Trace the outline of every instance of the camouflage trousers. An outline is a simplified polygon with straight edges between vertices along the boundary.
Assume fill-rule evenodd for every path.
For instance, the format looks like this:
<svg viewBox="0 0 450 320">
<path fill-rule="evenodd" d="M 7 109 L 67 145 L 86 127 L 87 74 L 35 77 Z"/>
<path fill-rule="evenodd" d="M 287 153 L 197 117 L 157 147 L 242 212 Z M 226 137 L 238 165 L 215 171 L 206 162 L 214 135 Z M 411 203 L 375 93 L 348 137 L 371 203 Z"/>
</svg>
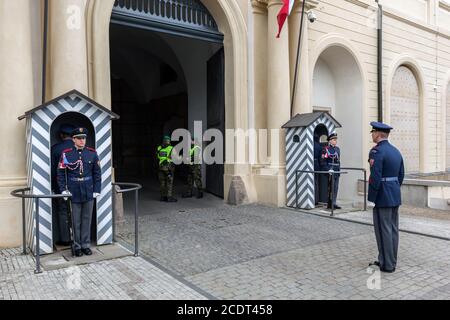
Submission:
<svg viewBox="0 0 450 320">
<path fill-rule="evenodd" d="M 188 192 L 192 192 L 195 184 L 199 192 L 203 192 L 202 180 L 201 165 L 190 165 L 189 168 L 189 172 L 187 181 L 188 183 Z"/>
<path fill-rule="evenodd" d="M 158 173 L 159 180 L 160 184 L 160 192 L 162 197 L 172 197 L 173 193 L 173 192 L 174 170 L 170 170 L 170 169 L 166 170 L 162 170 L 160 169 Z"/>
</svg>

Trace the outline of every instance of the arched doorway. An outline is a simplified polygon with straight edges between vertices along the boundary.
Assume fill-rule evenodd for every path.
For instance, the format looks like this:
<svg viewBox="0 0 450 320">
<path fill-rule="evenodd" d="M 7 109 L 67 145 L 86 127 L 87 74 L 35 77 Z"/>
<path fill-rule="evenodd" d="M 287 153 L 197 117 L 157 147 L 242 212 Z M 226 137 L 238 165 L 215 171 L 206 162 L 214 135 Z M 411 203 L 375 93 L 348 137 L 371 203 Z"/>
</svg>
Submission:
<svg viewBox="0 0 450 320">
<path fill-rule="evenodd" d="M 59 132 L 62 125 L 65 124 L 69 124 L 77 128 L 81 127 L 88 129 L 88 135 L 86 143 L 86 146 L 96 148 L 96 132 L 94 128 L 93 124 L 90 119 L 86 116 L 78 112 L 66 112 L 57 117 L 53 122 L 50 129 L 50 145 L 53 146 L 61 141 Z M 60 241 L 60 224 L 58 219 L 57 212 L 53 210 L 52 213 L 52 237 L 54 245 L 58 249 L 55 244 Z M 96 225 L 97 217 L 96 212 L 92 215 L 92 228 L 91 232 L 93 244 L 97 239 L 97 223 Z M 53 175 L 56 175 L 56 168 L 52 168 L 52 180 L 54 179 Z M 56 201 L 53 201 L 53 205 L 54 205 Z"/>
<path fill-rule="evenodd" d="M 225 125 L 227 129 L 240 129 L 247 130 L 249 121 L 248 98 L 248 50 L 247 27 L 242 8 L 236 1 L 222 0 L 202 0 L 202 2 L 214 18 L 220 31 L 224 36 L 225 78 L 224 92 L 225 98 Z M 110 32 L 111 13 L 114 6 L 115 0 L 88 0 L 87 19 L 88 53 L 90 61 L 89 68 L 89 95 L 104 106 L 111 106 Z M 240 187 L 240 192 L 247 193 L 245 189 L 252 184 L 247 168 L 241 165 L 230 163 L 225 166 L 224 185 L 224 194 L 227 199 L 232 179 L 236 177 L 244 182 L 245 188 Z M 249 197 L 255 199 L 255 194 L 249 193 Z"/>
<path fill-rule="evenodd" d="M 115 123 L 113 129 L 114 163 L 116 178 L 125 181 L 139 181 L 154 190 L 153 199 L 159 199 L 157 184 L 158 164 L 156 160 L 156 150 L 165 135 L 171 136 L 176 129 L 187 129 L 194 135 L 194 122 L 201 123 L 201 134 L 208 129 L 218 129 L 224 133 L 225 125 L 223 35 L 219 31 L 213 17 L 200 1 L 171 1 L 144 1 L 140 0 L 124 1 L 117 0 L 114 5 L 110 30 L 111 82 L 112 111 L 121 115 L 121 119 Z M 203 182 L 209 192 L 220 197 L 224 198 L 224 165 L 203 166 Z M 177 166 L 175 186 L 182 186 L 186 180 L 187 170 L 186 166 Z M 175 189 L 178 194 L 182 192 L 182 188 Z"/>
<path fill-rule="evenodd" d="M 363 150 L 363 119 L 364 95 L 363 78 L 358 63 L 353 55 L 347 48 L 338 45 L 334 45 L 325 49 L 320 55 L 315 65 L 313 77 L 313 105 L 314 111 L 328 111 L 342 124 L 342 128 L 337 130 L 339 138 L 339 144 L 342 154 L 341 162 L 344 166 L 360 168 L 365 167 L 361 150 Z M 357 182 L 359 178 L 357 174 L 351 173 L 341 178 L 339 196 L 340 200 L 354 200 L 357 196 Z"/>
<path fill-rule="evenodd" d="M 407 173 L 416 173 L 420 171 L 420 91 L 418 81 L 413 71 L 409 67 L 402 65 L 395 72 L 392 82 L 390 103 L 391 109 L 391 124 L 395 129 L 395 133 L 391 135 L 390 141 L 403 153 L 405 161 L 405 169 Z"/>
</svg>

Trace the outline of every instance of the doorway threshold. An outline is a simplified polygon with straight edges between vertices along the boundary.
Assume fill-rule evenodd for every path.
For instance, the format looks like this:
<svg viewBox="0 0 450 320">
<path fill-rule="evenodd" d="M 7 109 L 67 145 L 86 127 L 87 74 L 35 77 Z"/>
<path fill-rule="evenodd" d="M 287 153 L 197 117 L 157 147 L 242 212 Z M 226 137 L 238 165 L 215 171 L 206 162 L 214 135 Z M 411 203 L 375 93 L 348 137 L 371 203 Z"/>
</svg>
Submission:
<svg viewBox="0 0 450 320">
<path fill-rule="evenodd" d="M 93 254 L 91 256 L 73 257 L 70 248 L 65 250 L 59 251 L 52 254 L 41 257 L 41 266 L 45 271 L 49 271 L 67 268 L 69 267 L 78 266 L 95 263 L 102 261 L 111 260 L 125 257 L 134 255 L 133 253 L 122 246 L 116 243 L 116 244 L 102 246 L 92 247 L 91 249 Z"/>
</svg>

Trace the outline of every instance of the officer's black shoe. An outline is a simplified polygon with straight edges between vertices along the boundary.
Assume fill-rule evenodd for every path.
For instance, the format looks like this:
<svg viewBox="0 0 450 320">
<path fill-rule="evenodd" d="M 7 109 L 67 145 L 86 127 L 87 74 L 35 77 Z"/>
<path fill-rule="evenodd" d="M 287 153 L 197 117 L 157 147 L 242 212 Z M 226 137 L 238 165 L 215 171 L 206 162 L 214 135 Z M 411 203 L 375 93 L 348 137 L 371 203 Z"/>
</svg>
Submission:
<svg viewBox="0 0 450 320">
<path fill-rule="evenodd" d="M 80 249 L 76 249 L 75 252 L 75 256 L 78 257 L 82 257 L 83 255 L 82 251 Z"/>
<path fill-rule="evenodd" d="M 162 202 L 168 202 L 168 198 L 166 197 L 161 197 L 160 200 Z"/>
<path fill-rule="evenodd" d="M 203 192 L 198 192 L 197 197 L 197 199 L 202 199 L 204 197 Z"/>
<path fill-rule="evenodd" d="M 380 271 L 384 273 L 393 273 L 397 270 L 394 268 L 393 270 L 389 270 L 382 268 L 380 268 Z"/>
<path fill-rule="evenodd" d="M 380 267 L 380 262 L 379 261 L 375 261 L 371 263 L 370 262 L 369 267 L 371 266 L 375 266 Z"/>
<path fill-rule="evenodd" d="M 339 210 L 341 210 L 343 208 L 337 205 L 336 206 L 335 204 L 334 209 Z"/>
<path fill-rule="evenodd" d="M 177 199 L 172 197 L 168 197 L 167 202 L 172 203 L 178 202 L 178 200 Z"/>
<path fill-rule="evenodd" d="M 184 194 L 183 193 L 182 198 L 192 198 L 193 197 L 192 193 L 188 193 L 190 192 Z"/>
<path fill-rule="evenodd" d="M 93 255 L 92 254 L 92 253 L 91 249 L 87 248 L 83 249 L 81 249 L 82 252 L 87 256 Z"/>
</svg>

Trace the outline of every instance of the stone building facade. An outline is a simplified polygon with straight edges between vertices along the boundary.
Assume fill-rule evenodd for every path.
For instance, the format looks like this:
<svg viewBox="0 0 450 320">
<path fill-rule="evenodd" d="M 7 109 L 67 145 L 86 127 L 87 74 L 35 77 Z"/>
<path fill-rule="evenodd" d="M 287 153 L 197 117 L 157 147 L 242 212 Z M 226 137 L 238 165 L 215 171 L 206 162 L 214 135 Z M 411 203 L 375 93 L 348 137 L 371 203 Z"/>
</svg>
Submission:
<svg viewBox="0 0 450 320">
<path fill-rule="evenodd" d="M 447 137 L 450 132 L 450 3 L 443 0 L 387 0 L 379 2 L 383 5 L 383 120 L 397 128 L 392 140 L 405 154 L 409 174 L 441 172 L 450 168 L 450 146 Z M 367 167 L 367 154 L 371 147 L 369 122 L 378 119 L 377 56 L 377 2 L 368 0 L 308 0 L 305 6 L 317 14 L 317 21 L 310 23 L 307 18 L 302 38 L 298 82 L 293 114 L 328 110 L 343 126 L 339 131 L 345 166 Z M 276 38 L 277 30 L 277 15 L 282 5 L 282 0 L 201 0 L 213 18 L 223 36 L 224 68 L 225 129 L 260 129 L 279 130 L 291 117 L 291 100 L 301 17 L 301 0 L 297 1 L 280 38 Z M 11 190 L 26 186 L 25 126 L 16 118 L 42 101 L 42 51 L 44 18 L 44 0 L 0 0 L 0 110 L 2 115 L 0 169 L 0 248 L 19 245 L 21 237 L 21 203 L 10 196 Z M 115 0 L 49 0 L 46 101 L 75 89 L 107 107 L 112 107 L 114 80 L 110 47 L 111 17 Z M 231 196 L 237 202 L 256 202 L 279 206 L 286 205 L 286 180 L 284 131 L 280 131 L 269 143 L 255 143 L 249 138 L 239 148 L 247 160 L 226 164 L 224 169 L 223 196 L 226 201 Z M 356 192 L 356 180 L 347 179 L 348 187 L 342 197 L 351 198 Z M 162 37 L 176 53 L 183 50 L 182 45 Z M 186 86 L 192 88 L 192 83 L 185 62 Z M 261 149 L 268 149 L 270 157 L 260 158 Z M 196 117 L 189 116 L 189 129 Z M 177 54 L 183 70 L 183 55 Z M 189 109 L 195 103 L 189 98 Z M 257 159 L 250 164 L 249 158 Z"/>
</svg>

